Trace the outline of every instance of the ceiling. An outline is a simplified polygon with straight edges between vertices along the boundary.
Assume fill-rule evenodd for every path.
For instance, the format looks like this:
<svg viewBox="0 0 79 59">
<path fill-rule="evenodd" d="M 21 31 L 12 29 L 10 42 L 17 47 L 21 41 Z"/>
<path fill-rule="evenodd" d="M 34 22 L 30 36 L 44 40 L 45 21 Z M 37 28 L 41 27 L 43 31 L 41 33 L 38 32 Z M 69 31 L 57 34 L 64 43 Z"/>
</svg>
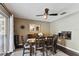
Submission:
<svg viewBox="0 0 79 59">
<path fill-rule="evenodd" d="M 2 18 L 3 17 L 0 13 L 0 18 Z"/>
<path fill-rule="evenodd" d="M 0 19 L 3 18 L 5 17 L 1 14 L 0 15 Z"/>
<path fill-rule="evenodd" d="M 5 4 L 7 8 L 8 8 L 10 12 L 14 14 L 15 17 L 20 18 L 32 20 L 44 21 L 51 22 L 60 18 L 67 16 L 67 15 L 75 13 L 75 12 L 79 11 L 79 4 L 77 3 L 7 3 Z M 48 16 L 48 18 L 46 21 L 42 16 L 38 17 L 35 15 L 44 14 L 44 10 L 45 8 L 49 8 L 49 13 L 57 13 L 60 15 L 56 16 Z M 68 12 L 66 14 L 62 15 L 59 14 L 63 12 Z"/>
</svg>

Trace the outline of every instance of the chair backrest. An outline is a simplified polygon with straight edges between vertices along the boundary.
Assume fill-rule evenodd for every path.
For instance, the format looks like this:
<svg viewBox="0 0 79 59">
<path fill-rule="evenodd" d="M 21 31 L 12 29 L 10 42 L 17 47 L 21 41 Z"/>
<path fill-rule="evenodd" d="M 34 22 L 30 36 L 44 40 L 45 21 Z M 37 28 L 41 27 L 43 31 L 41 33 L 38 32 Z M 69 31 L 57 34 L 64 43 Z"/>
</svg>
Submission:
<svg viewBox="0 0 79 59">
<path fill-rule="evenodd" d="M 44 39 L 46 38 L 43 36 L 41 37 L 37 36 L 35 42 L 36 48 L 40 47 L 44 47 L 45 41 Z"/>
<path fill-rule="evenodd" d="M 47 45 L 52 45 L 53 43 L 53 36 L 47 36 L 46 46 Z"/>
<path fill-rule="evenodd" d="M 27 43 L 28 38 L 26 34 L 25 36 L 21 36 L 23 46 L 26 45 L 28 45 L 28 41 Z"/>
<path fill-rule="evenodd" d="M 58 36 L 59 35 L 54 35 L 53 38 L 53 42 L 55 46 L 57 44 Z"/>
</svg>

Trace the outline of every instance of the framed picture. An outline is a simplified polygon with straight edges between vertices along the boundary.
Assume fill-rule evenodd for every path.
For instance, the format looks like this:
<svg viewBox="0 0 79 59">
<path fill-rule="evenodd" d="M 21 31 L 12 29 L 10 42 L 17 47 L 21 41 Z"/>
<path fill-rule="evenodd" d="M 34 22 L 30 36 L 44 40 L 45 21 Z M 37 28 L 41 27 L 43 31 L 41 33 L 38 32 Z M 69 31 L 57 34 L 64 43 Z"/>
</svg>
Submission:
<svg viewBox="0 0 79 59">
<path fill-rule="evenodd" d="M 71 31 L 62 31 L 62 33 L 65 39 L 71 39 Z"/>
<path fill-rule="evenodd" d="M 21 25 L 21 29 L 24 29 L 26 27 L 23 25 Z"/>
<path fill-rule="evenodd" d="M 31 24 L 29 25 L 30 31 L 31 32 L 37 32 L 35 31 L 39 32 L 40 30 L 40 25 L 35 24 Z"/>
<path fill-rule="evenodd" d="M 39 31 L 40 31 L 40 25 L 35 25 L 35 27 L 36 29 L 34 30 Z"/>
</svg>

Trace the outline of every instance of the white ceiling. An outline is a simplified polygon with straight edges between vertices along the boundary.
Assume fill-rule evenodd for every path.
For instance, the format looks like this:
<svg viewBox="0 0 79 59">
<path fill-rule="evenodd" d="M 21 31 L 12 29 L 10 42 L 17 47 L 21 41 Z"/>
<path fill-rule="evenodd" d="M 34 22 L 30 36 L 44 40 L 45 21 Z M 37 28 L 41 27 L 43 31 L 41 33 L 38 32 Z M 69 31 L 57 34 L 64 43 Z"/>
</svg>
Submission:
<svg viewBox="0 0 79 59">
<path fill-rule="evenodd" d="M 45 21 L 50 22 L 58 19 L 66 16 L 75 12 L 79 11 L 79 4 L 75 3 L 7 3 L 5 4 L 6 6 L 9 10 L 9 11 L 13 13 L 15 17 L 20 18 L 28 19 L 33 20 Z M 67 11 L 67 14 L 55 16 L 48 16 L 48 18 L 46 21 L 42 16 L 38 17 L 35 15 L 43 14 L 44 12 L 45 7 L 46 8 L 49 8 L 49 13 L 58 13 L 59 14 L 65 11 L 66 13 Z"/>
<path fill-rule="evenodd" d="M 2 18 L 3 17 L 0 13 L 0 18 Z"/>
</svg>

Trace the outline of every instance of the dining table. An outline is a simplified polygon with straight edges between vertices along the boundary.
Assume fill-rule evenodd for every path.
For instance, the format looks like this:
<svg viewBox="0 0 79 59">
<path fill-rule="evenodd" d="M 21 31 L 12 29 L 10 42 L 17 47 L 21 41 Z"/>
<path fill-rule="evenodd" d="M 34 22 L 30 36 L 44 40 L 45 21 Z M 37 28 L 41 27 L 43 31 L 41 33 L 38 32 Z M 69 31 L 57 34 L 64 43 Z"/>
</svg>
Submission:
<svg viewBox="0 0 79 59">
<path fill-rule="evenodd" d="M 35 43 L 36 38 L 31 38 L 27 39 L 28 44 L 29 42 L 30 48 L 30 56 L 32 56 L 33 49 L 32 51 L 33 47 L 33 46 Z M 45 36 L 45 41 L 47 41 L 47 36 Z"/>
</svg>

